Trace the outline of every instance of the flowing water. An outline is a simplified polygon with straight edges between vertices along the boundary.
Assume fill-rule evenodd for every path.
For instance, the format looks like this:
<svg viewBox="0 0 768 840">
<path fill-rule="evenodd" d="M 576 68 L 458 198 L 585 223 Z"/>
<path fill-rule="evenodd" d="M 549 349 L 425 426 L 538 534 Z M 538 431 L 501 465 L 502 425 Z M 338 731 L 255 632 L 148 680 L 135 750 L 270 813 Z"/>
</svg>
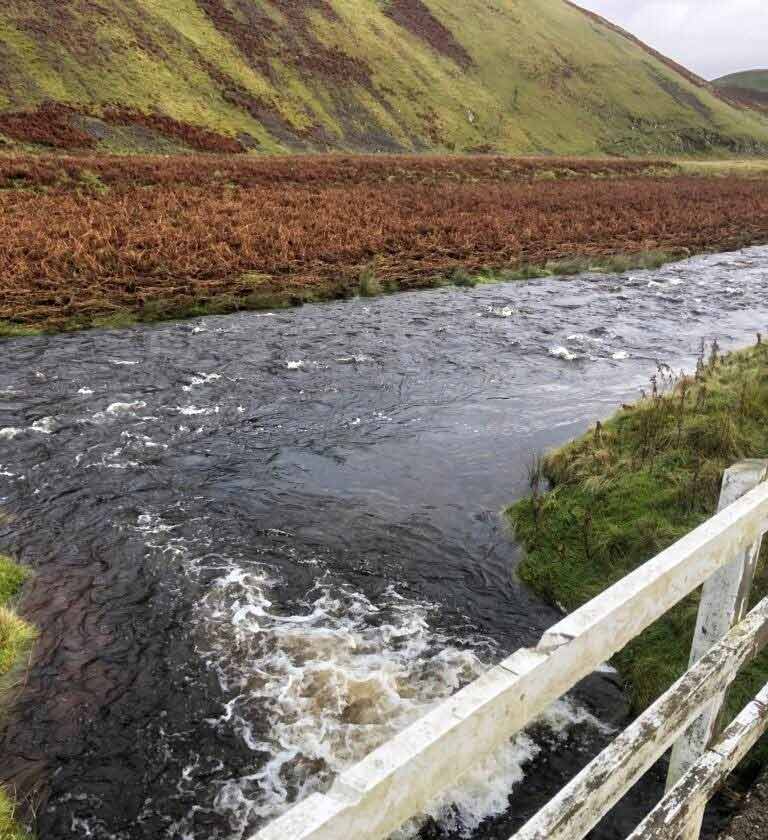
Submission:
<svg viewBox="0 0 768 840">
<path fill-rule="evenodd" d="M 258 314 L 243 314 L 127 330 L 17 340 L 4 344 L 0 380 L 0 506 L 10 517 L 0 525 L 0 547 L 36 570 L 25 594 L 24 613 L 42 629 L 31 672 L 11 711 L 3 741 L 0 777 L 34 799 L 40 838 L 242 840 L 310 791 L 326 789 L 335 775 L 520 645 L 531 645 L 560 615 L 534 598 L 514 578 L 517 552 L 499 512 L 524 492 L 530 455 L 569 438 L 638 393 L 660 362 L 691 368 L 702 338 L 730 346 L 748 343 L 768 325 L 768 247 L 738 253 L 697 258 L 656 271 L 440 290 Z M 505 838 L 599 748 L 626 716 L 626 702 L 610 671 L 594 676 L 401 832 L 400 836 Z M 660 786 L 658 770 L 593 835 L 602 838 L 623 837 Z"/>
</svg>

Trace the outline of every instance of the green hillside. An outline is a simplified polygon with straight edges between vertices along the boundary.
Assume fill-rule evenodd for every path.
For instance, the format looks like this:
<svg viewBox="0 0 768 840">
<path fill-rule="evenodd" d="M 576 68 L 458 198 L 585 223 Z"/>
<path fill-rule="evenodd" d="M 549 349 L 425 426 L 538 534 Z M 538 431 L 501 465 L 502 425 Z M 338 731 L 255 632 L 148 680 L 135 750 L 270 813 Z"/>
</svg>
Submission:
<svg viewBox="0 0 768 840">
<path fill-rule="evenodd" d="M 768 69 L 762 70 L 754 70 L 741 72 L 727 75 L 715 80 L 714 84 L 723 87 L 736 87 L 748 90 L 763 92 L 768 94 Z"/>
<path fill-rule="evenodd" d="M 768 151 L 768 118 L 721 96 L 716 88 L 669 62 L 617 28 L 563 0 L 373 0 L 67 0 L 0 0 L 0 135 L 8 144 L 122 151 L 171 151 L 187 148 L 228 151 L 251 149 L 270 153 L 299 150 L 400 151 L 496 151 L 514 153 L 602 154 L 753 154 Z"/>
<path fill-rule="evenodd" d="M 768 70 L 753 70 L 727 75 L 713 82 L 723 95 L 735 104 L 763 113 L 768 117 Z"/>
</svg>

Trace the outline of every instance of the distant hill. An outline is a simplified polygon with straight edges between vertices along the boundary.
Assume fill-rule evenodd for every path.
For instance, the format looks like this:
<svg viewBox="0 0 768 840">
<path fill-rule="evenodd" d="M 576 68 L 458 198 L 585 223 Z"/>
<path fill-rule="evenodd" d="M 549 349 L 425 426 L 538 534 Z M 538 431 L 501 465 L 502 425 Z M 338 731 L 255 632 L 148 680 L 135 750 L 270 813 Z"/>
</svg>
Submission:
<svg viewBox="0 0 768 840">
<path fill-rule="evenodd" d="M 764 111 L 768 113 L 768 69 L 739 72 L 724 76 L 714 81 L 715 85 L 720 88 L 723 93 L 738 103 Z"/>
<path fill-rule="evenodd" d="M 723 87 L 738 87 L 743 89 L 763 92 L 768 93 L 768 69 L 762 70 L 753 70 L 730 74 L 722 77 L 714 81 L 714 84 Z"/>
<path fill-rule="evenodd" d="M 167 152 L 187 149 L 278 152 L 307 150 L 549 153 L 578 155 L 615 154 L 759 153 L 768 151 L 768 118 L 645 46 L 632 35 L 563 0 L 274 0 L 0 0 L 0 142 L 72 149 Z"/>
</svg>

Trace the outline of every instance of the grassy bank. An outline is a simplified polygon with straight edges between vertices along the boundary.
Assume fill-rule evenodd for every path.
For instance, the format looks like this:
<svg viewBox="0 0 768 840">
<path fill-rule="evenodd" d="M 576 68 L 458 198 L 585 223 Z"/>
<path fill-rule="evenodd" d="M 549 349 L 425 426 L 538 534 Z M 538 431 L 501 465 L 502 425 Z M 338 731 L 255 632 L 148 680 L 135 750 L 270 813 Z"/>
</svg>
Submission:
<svg viewBox="0 0 768 840">
<path fill-rule="evenodd" d="M 26 578 L 26 572 L 8 558 L 0 555 L 0 722 L 2 722 L 2 703 L 5 695 L 12 689 L 19 666 L 30 647 L 35 636 L 35 630 L 18 617 L 12 609 L 13 602 Z M 31 840 L 30 835 L 18 826 L 14 818 L 16 808 L 15 804 L 5 791 L 0 788 L 0 840 Z"/>
<path fill-rule="evenodd" d="M 707 177 L 731 177 L 735 176 L 751 178 L 759 178 L 768 176 L 768 159 L 764 159 L 726 160 L 680 160 L 676 162 L 683 174 L 700 175 Z"/>
<path fill-rule="evenodd" d="M 510 282 L 556 276 L 565 277 L 587 272 L 619 273 L 631 270 L 652 269 L 689 256 L 688 249 L 674 250 L 649 250 L 632 253 L 597 256 L 575 256 L 571 258 L 524 264 L 508 268 L 466 269 L 458 268 L 446 273 L 421 275 L 399 280 L 378 275 L 375 261 L 361 270 L 358 277 L 315 284 L 310 289 L 286 283 L 283 289 L 271 287 L 244 295 L 223 294 L 201 299 L 192 297 L 179 300 L 150 300 L 138 309 L 118 309 L 111 314 L 78 315 L 67 318 L 56 318 L 42 324 L 19 323 L 13 320 L 0 320 L 0 340 L 38 335 L 80 331 L 93 328 L 112 329 L 124 328 L 143 323 L 152 323 L 239 312 L 276 310 L 297 307 L 311 303 L 359 297 L 373 297 L 398 292 L 454 286 L 469 288 L 484 284 Z M 264 279 L 262 275 L 252 275 L 251 281 L 255 287 Z M 249 283 L 247 275 L 240 282 Z"/>
<path fill-rule="evenodd" d="M 716 511 L 723 469 L 746 457 L 768 458 L 768 345 L 759 342 L 754 348 L 721 357 L 717 346 L 702 351 L 695 376 L 675 377 L 667 367 L 660 367 L 643 399 L 620 412 L 579 439 L 537 461 L 530 470 L 531 495 L 510 508 L 509 515 L 527 554 L 519 569 L 520 577 L 546 599 L 572 612 L 700 524 Z M 635 713 L 644 709 L 687 669 L 699 594 L 688 598 L 617 654 L 614 663 L 626 680 Z M 768 680 L 768 652 L 741 672 L 729 697 L 729 715 L 741 709 Z M 764 551 L 753 594 L 754 602 L 768 594 L 768 576 Z M 766 746 L 759 751 L 759 760 L 768 759 Z"/>
</svg>

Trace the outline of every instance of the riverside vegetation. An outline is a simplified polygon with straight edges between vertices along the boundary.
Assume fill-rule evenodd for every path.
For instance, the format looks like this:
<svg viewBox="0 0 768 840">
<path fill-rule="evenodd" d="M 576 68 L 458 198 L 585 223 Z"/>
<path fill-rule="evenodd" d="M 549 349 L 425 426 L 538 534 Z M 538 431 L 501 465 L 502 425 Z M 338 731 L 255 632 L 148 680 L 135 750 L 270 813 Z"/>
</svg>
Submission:
<svg viewBox="0 0 768 840">
<path fill-rule="evenodd" d="M 598 269 L 622 271 L 709 250 L 726 250 L 768 240 L 768 190 L 760 173 L 712 178 L 685 174 L 678 164 L 660 161 L 529 159 L 498 157 L 322 157 L 265 159 L 215 156 L 151 158 L 21 156 L 0 157 L 0 335 L 13 336 L 94 326 L 123 326 L 140 321 L 296 305 L 309 301 L 429 287 L 456 280 L 462 285 Z"/>
<path fill-rule="evenodd" d="M 2 704 L 13 687 L 16 670 L 24 656 L 28 651 L 35 637 L 34 629 L 15 614 L 12 605 L 27 575 L 24 569 L 13 562 L 10 558 L 0 555 L 0 723 L 2 719 Z M 28 834 L 15 823 L 15 815 L 16 805 L 8 794 L 0 788 L 0 840 L 31 840 Z"/>
<path fill-rule="evenodd" d="M 530 468 L 530 496 L 513 505 L 507 513 L 527 553 L 519 568 L 519 576 L 543 597 L 569 611 L 576 609 L 711 517 L 716 510 L 724 469 L 744 458 L 768 458 L 768 346 L 759 339 L 756 347 L 722 356 L 716 343 L 705 352 L 703 345 L 695 375 L 677 375 L 661 364 L 642 400 L 595 427 L 579 439 L 535 461 Z M 686 671 L 700 595 L 691 595 L 615 656 L 614 663 L 626 681 L 634 712 L 640 713 Z M 740 672 L 729 695 L 727 713 L 730 718 L 744 707 L 768 681 L 768 651 Z M 753 604 L 768 594 L 768 551 L 764 547 L 752 594 Z M 768 745 L 764 742 L 751 755 L 751 766 L 768 763 Z"/>
</svg>

